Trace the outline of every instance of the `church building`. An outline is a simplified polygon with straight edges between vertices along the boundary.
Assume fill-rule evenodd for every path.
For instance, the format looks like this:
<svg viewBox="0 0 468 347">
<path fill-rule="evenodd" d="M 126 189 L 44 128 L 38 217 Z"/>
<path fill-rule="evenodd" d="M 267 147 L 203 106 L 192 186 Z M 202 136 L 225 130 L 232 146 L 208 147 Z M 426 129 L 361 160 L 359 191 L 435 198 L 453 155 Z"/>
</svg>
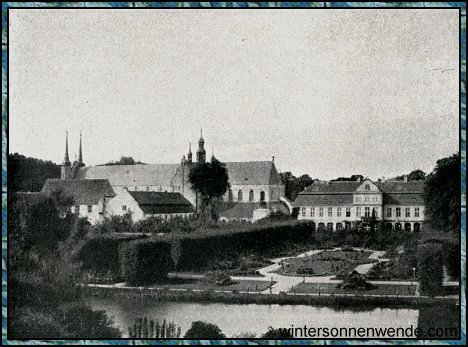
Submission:
<svg viewBox="0 0 468 347">
<path fill-rule="evenodd" d="M 128 196 L 142 198 L 142 194 L 137 192 L 151 192 L 166 193 L 165 198 L 168 199 L 168 193 L 173 193 L 186 199 L 192 206 L 194 211 L 198 210 L 200 203 L 196 193 L 192 189 L 188 178 L 191 168 L 195 165 L 205 163 L 206 159 L 205 141 L 201 133 L 196 152 L 196 161 L 193 161 L 192 147 L 190 143 L 187 156 L 183 155 L 180 163 L 168 164 L 105 165 L 87 166 L 83 163 L 81 133 L 78 160 L 71 164 L 68 155 L 68 134 L 66 144 L 65 157 L 61 167 L 61 180 L 108 180 L 116 196 L 114 200 L 120 200 Z M 281 210 L 286 213 L 290 212 L 281 201 L 284 196 L 285 188 L 277 171 L 273 160 L 269 161 L 235 162 L 225 162 L 231 187 L 222 198 L 220 220 L 240 220 L 253 221 L 266 216 L 272 211 Z M 185 206 L 180 214 L 189 213 Z M 111 201 L 108 206 L 113 206 Z M 151 197 L 157 200 L 155 195 Z"/>
</svg>

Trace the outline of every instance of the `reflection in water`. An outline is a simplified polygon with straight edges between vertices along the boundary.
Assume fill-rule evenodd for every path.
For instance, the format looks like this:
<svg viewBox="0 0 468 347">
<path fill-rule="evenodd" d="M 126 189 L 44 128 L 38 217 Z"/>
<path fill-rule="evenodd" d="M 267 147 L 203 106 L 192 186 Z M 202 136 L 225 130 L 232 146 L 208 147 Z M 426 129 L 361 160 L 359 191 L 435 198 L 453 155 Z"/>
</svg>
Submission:
<svg viewBox="0 0 468 347">
<path fill-rule="evenodd" d="M 105 310 L 126 337 L 128 333 L 127 327 L 134 323 L 135 319 L 146 316 L 148 319 L 172 321 L 182 328 L 182 336 L 194 321 L 200 320 L 216 324 L 229 337 L 247 332 L 254 333 L 258 337 L 268 330 L 269 325 L 275 328 L 303 327 L 305 325 L 316 328 L 323 327 L 333 328 L 350 327 L 358 328 L 363 327 L 400 328 L 416 327 L 420 324 L 427 325 L 442 324 L 441 320 L 454 321 L 458 314 L 456 310 L 445 310 L 443 315 L 434 315 L 435 311 L 442 312 L 440 307 L 420 309 L 397 308 L 367 308 L 361 311 L 326 307 L 317 307 L 305 305 L 276 305 L 208 303 L 176 302 L 163 302 L 147 299 L 102 298 L 89 297 L 86 302 L 94 309 Z M 421 313 L 425 317 L 420 317 Z"/>
</svg>

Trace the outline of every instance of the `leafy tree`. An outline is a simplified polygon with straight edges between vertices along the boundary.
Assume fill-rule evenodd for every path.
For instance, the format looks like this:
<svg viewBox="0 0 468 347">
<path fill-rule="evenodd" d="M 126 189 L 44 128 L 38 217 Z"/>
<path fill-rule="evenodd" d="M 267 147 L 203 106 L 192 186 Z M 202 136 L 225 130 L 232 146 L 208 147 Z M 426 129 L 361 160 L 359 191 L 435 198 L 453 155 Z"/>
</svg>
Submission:
<svg viewBox="0 0 468 347">
<path fill-rule="evenodd" d="M 424 171 L 417 169 L 418 170 L 413 170 L 408 176 L 408 181 L 420 181 L 420 180 L 424 181 L 426 178 L 426 174 Z"/>
<path fill-rule="evenodd" d="M 201 339 L 222 339 L 227 337 L 223 334 L 219 327 L 213 324 L 201 321 L 195 321 L 197 322 L 192 322 L 192 324 L 188 331 L 185 333 L 184 338 Z"/>
<path fill-rule="evenodd" d="M 290 331 L 290 330 L 284 328 L 274 329 L 274 328 L 270 326 L 267 332 L 263 334 L 261 338 L 264 339 L 268 339 L 287 338 L 292 338 L 294 337 Z"/>
<path fill-rule="evenodd" d="M 426 295 L 434 296 L 441 292 L 443 283 L 443 271 L 442 267 L 443 261 L 442 252 L 442 248 L 440 244 L 424 244 L 418 247 L 418 262 L 417 271 L 419 279 L 421 292 Z"/>
<path fill-rule="evenodd" d="M 216 199 L 224 195 L 230 186 L 228 179 L 229 179 L 227 170 L 224 164 L 213 157 L 210 162 L 194 165 L 189 174 L 189 181 L 192 187 L 201 196 L 201 217 L 211 222 L 215 214 L 213 206 L 215 203 Z"/>
<path fill-rule="evenodd" d="M 426 209 L 426 214 L 429 224 L 433 229 L 438 230 L 459 232 L 460 228 L 460 196 L 461 192 L 460 183 L 460 155 L 457 153 L 449 157 L 438 160 L 435 169 L 427 176 L 424 197 Z"/>
<path fill-rule="evenodd" d="M 147 164 L 139 161 L 136 161 L 133 157 L 129 156 L 130 157 L 125 156 L 121 156 L 121 158 L 117 161 L 107 162 L 109 163 L 104 164 L 105 166 L 120 165 L 128 165 Z"/>
<path fill-rule="evenodd" d="M 302 175 L 298 178 L 294 176 L 291 172 L 287 172 L 280 173 L 280 177 L 285 185 L 285 196 L 290 200 L 294 201 L 299 193 L 315 181 L 307 174 Z"/>
<path fill-rule="evenodd" d="M 362 175 L 353 175 L 349 177 L 340 177 L 336 179 L 330 181 L 342 182 L 345 181 L 360 181 L 364 180 L 364 176 Z"/>
<path fill-rule="evenodd" d="M 17 153 L 8 155 L 8 160 L 7 164 L 9 173 L 8 180 L 8 188 L 9 192 L 18 192 L 22 191 L 39 192 L 48 178 L 60 178 L 61 171 L 60 166 L 50 161 L 46 161 L 34 158 L 26 157 Z"/>
</svg>

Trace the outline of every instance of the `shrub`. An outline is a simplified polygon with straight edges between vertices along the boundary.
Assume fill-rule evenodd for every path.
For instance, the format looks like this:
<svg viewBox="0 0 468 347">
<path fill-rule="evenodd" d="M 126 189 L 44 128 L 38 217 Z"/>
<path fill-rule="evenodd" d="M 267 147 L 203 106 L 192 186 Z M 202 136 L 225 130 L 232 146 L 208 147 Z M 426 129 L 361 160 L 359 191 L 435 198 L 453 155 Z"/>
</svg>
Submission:
<svg viewBox="0 0 468 347">
<path fill-rule="evenodd" d="M 281 246 L 288 242 L 300 243 L 304 243 L 309 240 L 311 235 L 309 222 L 286 222 L 267 225 L 253 225 L 236 228 L 236 230 L 222 230 L 205 231 L 189 234 L 178 238 L 174 238 L 173 241 L 179 243 L 179 253 L 178 268 L 182 270 L 190 270 L 203 268 L 212 260 L 221 257 L 225 258 L 232 254 L 237 256 L 244 252 L 254 252 L 258 251 L 266 254 L 276 247 Z"/>
<path fill-rule="evenodd" d="M 439 244 L 423 244 L 418 247 L 418 263 L 417 270 L 420 283 L 420 289 L 423 294 L 433 296 L 440 293 L 442 289 L 443 276 L 442 261 L 442 246 Z"/>
<path fill-rule="evenodd" d="M 188 331 L 185 333 L 184 338 L 201 339 L 222 339 L 227 337 L 222 333 L 219 327 L 213 324 L 200 321 L 195 321 L 197 322 L 192 322 L 192 324 Z"/>
<path fill-rule="evenodd" d="M 315 273 L 312 267 L 299 267 L 296 271 L 297 274 L 308 274 L 310 275 Z"/>
<path fill-rule="evenodd" d="M 119 250 L 120 256 L 121 273 L 125 281 L 130 285 L 145 285 L 154 283 L 166 277 L 168 272 L 172 270 L 174 265 L 171 256 L 171 245 L 167 242 L 143 239 L 122 244 Z"/>
<path fill-rule="evenodd" d="M 86 242 L 77 254 L 77 260 L 81 262 L 81 269 L 86 271 L 93 272 L 97 274 L 101 274 L 110 273 L 114 275 L 120 275 L 119 245 L 128 242 L 128 240 L 100 236 L 87 240 Z"/>
</svg>

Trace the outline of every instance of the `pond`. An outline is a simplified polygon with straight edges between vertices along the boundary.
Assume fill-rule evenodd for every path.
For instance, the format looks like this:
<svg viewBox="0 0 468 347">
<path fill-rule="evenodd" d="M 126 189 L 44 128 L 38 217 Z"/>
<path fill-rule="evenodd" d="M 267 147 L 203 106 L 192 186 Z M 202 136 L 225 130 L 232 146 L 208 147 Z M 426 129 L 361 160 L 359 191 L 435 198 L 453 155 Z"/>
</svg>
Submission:
<svg viewBox="0 0 468 347">
<path fill-rule="evenodd" d="M 152 299 L 137 299 L 88 297 L 86 301 L 93 309 L 106 311 L 123 333 L 123 337 L 128 337 L 128 326 L 133 325 L 136 319 L 140 317 L 161 321 L 165 319 L 174 323 L 181 328 L 182 337 L 193 321 L 203 321 L 216 324 L 228 338 L 244 333 L 250 333 L 259 337 L 268 330 L 268 327 L 281 328 L 301 327 L 314 328 L 352 328 L 368 327 L 385 328 L 404 328 L 421 326 L 426 328 L 435 327 L 458 326 L 458 307 L 433 307 L 416 309 L 404 308 L 371 308 L 345 309 L 330 307 L 318 307 L 306 305 L 275 305 L 210 303 L 176 302 L 159 301 Z"/>
</svg>

